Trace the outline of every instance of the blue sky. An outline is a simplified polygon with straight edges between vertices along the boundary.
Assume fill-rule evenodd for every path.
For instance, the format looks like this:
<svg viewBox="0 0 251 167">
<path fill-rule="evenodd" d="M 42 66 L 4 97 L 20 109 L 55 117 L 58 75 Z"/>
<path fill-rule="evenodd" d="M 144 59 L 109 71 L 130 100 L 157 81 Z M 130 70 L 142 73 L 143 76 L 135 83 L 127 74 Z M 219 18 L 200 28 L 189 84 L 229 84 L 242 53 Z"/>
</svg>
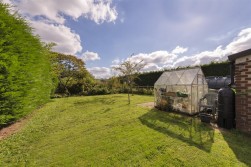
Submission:
<svg viewBox="0 0 251 167">
<path fill-rule="evenodd" d="M 54 42 L 58 45 L 53 50 L 64 53 L 75 55 L 86 62 L 86 66 L 91 73 L 98 78 L 106 78 L 116 74 L 110 68 L 129 58 L 129 56 L 134 54 L 130 59 L 134 61 L 144 60 L 147 64 L 143 71 L 160 70 L 166 68 L 209 63 L 211 61 L 219 61 L 226 60 L 228 55 L 247 49 L 251 48 L 251 0 L 139 0 L 52 0 L 3 0 L 3 2 L 13 5 L 29 22 L 34 29 L 34 33 L 40 35 L 41 39 L 46 42 Z"/>
</svg>

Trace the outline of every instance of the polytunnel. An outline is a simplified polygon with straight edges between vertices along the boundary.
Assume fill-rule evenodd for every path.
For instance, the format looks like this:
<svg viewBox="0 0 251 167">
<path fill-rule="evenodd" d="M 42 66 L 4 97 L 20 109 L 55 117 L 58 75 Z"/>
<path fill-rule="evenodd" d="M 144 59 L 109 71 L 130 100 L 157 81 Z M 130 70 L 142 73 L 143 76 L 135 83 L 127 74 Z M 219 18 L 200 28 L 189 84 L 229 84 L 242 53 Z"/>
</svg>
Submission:
<svg viewBox="0 0 251 167">
<path fill-rule="evenodd" d="M 163 110 L 170 110 L 182 112 L 186 113 L 190 115 L 196 114 L 198 111 L 198 103 L 201 98 L 208 92 L 208 85 L 206 81 L 205 77 L 200 67 L 185 69 L 168 71 L 164 72 L 158 79 L 155 83 L 154 86 L 155 103 L 155 107 L 159 108 Z"/>
</svg>

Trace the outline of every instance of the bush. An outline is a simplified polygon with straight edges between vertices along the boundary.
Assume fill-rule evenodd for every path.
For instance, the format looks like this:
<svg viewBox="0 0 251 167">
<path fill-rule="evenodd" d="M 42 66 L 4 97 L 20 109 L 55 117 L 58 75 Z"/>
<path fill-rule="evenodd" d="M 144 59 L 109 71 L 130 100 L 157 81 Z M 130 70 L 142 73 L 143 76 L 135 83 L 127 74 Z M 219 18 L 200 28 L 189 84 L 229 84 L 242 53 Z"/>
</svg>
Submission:
<svg viewBox="0 0 251 167">
<path fill-rule="evenodd" d="M 139 88 L 135 87 L 137 88 L 133 88 L 133 94 L 146 95 L 153 95 L 153 89 L 151 88 Z"/>
<path fill-rule="evenodd" d="M 75 84 L 74 84 L 68 87 L 68 89 L 71 95 L 77 95 L 81 94 L 82 91 L 83 93 L 83 85 L 79 83 Z"/>
<path fill-rule="evenodd" d="M 89 94 L 87 95 L 104 95 L 111 94 L 110 90 L 107 89 L 109 88 L 103 87 L 95 87 L 87 93 Z"/>
<path fill-rule="evenodd" d="M 112 94 L 116 94 L 119 93 L 119 89 L 110 89 L 110 93 Z"/>
</svg>

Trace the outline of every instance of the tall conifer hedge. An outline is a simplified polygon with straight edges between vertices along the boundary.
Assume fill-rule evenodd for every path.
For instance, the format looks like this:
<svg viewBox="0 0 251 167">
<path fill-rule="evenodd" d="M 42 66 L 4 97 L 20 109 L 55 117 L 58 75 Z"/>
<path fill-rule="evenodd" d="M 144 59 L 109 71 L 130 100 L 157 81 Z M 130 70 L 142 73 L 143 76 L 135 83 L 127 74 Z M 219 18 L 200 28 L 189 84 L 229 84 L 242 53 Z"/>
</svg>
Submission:
<svg viewBox="0 0 251 167">
<path fill-rule="evenodd" d="M 10 14 L 6 5 L 0 3 L 0 127 L 1 127 L 25 115 L 40 105 L 44 104 L 49 98 L 52 84 L 50 70 L 49 52 L 43 47 L 38 37 L 32 36 L 32 30 L 24 20 L 16 14 Z"/>
</svg>

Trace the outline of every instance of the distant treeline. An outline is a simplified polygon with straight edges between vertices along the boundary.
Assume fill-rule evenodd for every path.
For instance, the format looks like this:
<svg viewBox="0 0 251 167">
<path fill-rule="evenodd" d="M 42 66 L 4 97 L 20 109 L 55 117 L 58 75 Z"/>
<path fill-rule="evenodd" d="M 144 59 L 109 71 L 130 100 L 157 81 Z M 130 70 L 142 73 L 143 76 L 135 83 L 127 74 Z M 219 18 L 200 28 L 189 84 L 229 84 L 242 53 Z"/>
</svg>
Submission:
<svg viewBox="0 0 251 167">
<path fill-rule="evenodd" d="M 211 62 L 210 64 L 206 64 L 201 66 L 203 72 L 205 76 L 205 77 L 212 76 L 225 76 L 230 75 L 230 66 L 229 62 L 225 61 L 226 62 Z M 160 76 L 164 71 L 163 69 L 163 71 L 159 71 L 147 72 L 139 74 L 138 78 L 135 80 L 135 84 L 138 86 L 153 86 L 154 84 Z M 182 68 L 177 68 L 180 69 L 191 68 L 189 67 L 186 67 Z"/>
</svg>

